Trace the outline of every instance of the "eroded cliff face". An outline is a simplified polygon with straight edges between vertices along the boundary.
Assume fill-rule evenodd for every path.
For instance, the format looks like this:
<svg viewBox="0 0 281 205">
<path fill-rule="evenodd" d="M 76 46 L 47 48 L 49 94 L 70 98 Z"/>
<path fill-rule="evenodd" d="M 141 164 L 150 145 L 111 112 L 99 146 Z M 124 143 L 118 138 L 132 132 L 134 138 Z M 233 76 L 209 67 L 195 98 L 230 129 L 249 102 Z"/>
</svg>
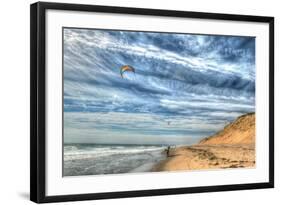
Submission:
<svg viewBox="0 0 281 205">
<path fill-rule="evenodd" d="M 238 144 L 254 144 L 255 142 L 255 113 L 249 113 L 239 117 L 233 122 L 224 127 L 225 128 L 214 135 L 213 135 L 204 139 L 199 142 L 200 145 L 231 144 L 229 145 Z"/>
</svg>

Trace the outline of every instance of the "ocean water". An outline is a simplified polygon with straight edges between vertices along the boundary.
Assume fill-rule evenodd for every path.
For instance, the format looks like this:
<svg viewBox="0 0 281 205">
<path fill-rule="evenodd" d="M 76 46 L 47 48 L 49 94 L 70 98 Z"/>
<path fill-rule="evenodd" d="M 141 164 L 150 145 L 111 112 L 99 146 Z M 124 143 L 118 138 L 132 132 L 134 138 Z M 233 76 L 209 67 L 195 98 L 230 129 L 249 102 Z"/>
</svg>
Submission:
<svg viewBox="0 0 281 205">
<path fill-rule="evenodd" d="M 68 144 L 64 146 L 64 176 L 74 176 L 89 175 L 110 174 L 127 173 L 142 172 L 149 172 L 154 165 L 162 160 L 166 158 L 164 150 L 165 150 L 166 146 L 158 145 L 113 145 L 91 144 Z"/>
</svg>

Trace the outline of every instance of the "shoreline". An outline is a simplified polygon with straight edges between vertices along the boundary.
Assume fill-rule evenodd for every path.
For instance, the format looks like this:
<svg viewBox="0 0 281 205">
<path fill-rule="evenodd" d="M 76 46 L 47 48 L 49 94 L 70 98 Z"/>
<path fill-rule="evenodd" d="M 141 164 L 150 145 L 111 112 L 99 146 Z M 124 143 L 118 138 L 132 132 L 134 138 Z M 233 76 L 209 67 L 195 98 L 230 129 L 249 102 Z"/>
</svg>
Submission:
<svg viewBox="0 0 281 205">
<path fill-rule="evenodd" d="M 151 172 L 169 171 L 196 170 L 212 169 L 243 168 L 248 168 L 255 167 L 255 144 L 251 144 L 240 144 L 230 145 L 226 144 L 216 145 L 201 145 L 199 144 L 187 146 L 183 146 L 172 148 L 170 148 L 169 155 L 168 157 L 152 167 Z"/>
</svg>

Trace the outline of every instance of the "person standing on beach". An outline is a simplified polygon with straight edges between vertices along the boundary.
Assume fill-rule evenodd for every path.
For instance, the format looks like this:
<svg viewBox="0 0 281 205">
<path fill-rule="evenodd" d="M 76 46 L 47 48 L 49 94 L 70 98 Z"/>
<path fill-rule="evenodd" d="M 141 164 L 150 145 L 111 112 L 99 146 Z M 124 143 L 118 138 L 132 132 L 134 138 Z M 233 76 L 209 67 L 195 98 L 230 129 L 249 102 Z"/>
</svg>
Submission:
<svg viewBox="0 0 281 205">
<path fill-rule="evenodd" d="M 167 157 L 169 157 L 170 147 L 171 146 L 168 146 L 166 151 Z"/>
</svg>

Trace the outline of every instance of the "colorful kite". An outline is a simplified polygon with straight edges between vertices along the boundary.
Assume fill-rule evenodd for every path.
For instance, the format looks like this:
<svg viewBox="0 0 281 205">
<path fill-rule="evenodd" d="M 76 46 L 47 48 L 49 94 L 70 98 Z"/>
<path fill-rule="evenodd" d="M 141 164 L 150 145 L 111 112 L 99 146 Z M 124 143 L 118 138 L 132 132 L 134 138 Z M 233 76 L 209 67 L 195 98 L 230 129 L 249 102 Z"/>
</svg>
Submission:
<svg viewBox="0 0 281 205">
<path fill-rule="evenodd" d="M 123 79 L 123 73 L 127 71 L 131 71 L 131 72 L 135 73 L 135 69 L 131 66 L 127 65 L 125 65 L 121 67 L 120 70 L 120 74 Z"/>
</svg>

